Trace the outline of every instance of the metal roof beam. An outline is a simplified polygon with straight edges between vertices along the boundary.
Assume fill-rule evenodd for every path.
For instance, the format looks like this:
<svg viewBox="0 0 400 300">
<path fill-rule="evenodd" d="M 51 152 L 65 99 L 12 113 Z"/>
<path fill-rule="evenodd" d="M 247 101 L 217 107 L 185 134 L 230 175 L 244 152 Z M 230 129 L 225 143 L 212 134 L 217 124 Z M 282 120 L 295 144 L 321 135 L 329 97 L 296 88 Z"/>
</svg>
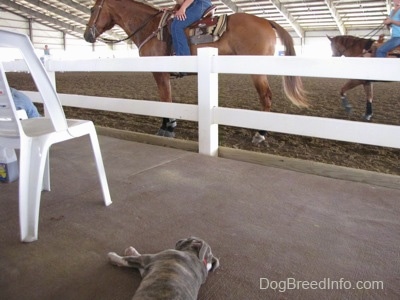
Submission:
<svg viewBox="0 0 400 300">
<path fill-rule="evenodd" d="M 41 1 L 35 0 L 25 0 L 25 1 L 42 9 L 50 12 L 65 18 L 82 25 L 85 25 L 85 20 L 78 18 L 73 15 L 55 7 L 45 3 Z M 60 1 L 58 2 L 62 2 L 64 1 Z"/>
<path fill-rule="evenodd" d="M 274 6 L 283 16 L 288 22 L 292 27 L 296 33 L 300 38 L 304 38 L 304 31 L 299 25 L 293 17 L 282 4 L 279 0 L 271 0 L 271 2 Z"/>
<path fill-rule="evenodd" d="M 9 0 L 1 0 L 1 3 L 7 5 L 7 6 L 34 18 L 34 21 L 55 29 L 61 31 L 66 32 L 79 38 L 83 38 L 84 30 L 78 26 L 74 26 L 34 10 Z M 56 14 L 62 14 L 63 17 L 73 20 L 82 26 L 86 27 L 86 21 L 82 20 L 60 10 L 53 7 L 47 8 L 46 6 L 46 10 L 53 12 Z M 108 32 L 107 35 L 118 40 L 122 38 L 120 35 Z M 36 1 L 29 0 L 28 3 L 34 4 Z M 44 7 L 42 2 L 39 7 Z"/>
<path fill-rule="evenodd" d="M 222 0 L 220 1 L 224 4 L 230 9 L 234 12 L 236 13 L 239 12 L 245 12 L 241 9 L 235 4 L 230 0 Z"/>
<path fill-rule="evenodd" d="M 345 35 L 347 31 L 343 25 L 343 22 L 339 14 L 336 9 L 333 5 L 333 1 L 331 0 L 327 0 L 323 1 L 325 2 L 336 24 L 339 30 L 341 35 Z"/>
<path fill-rule="evenodd" d="M 59 30 L 61 29 L 56 27 L 58 26 L 62 28 L 66 31 L 74 31 L 83 35 L 84 31 L 80 29 L 75 26 L 72 26 L 66 23 L 45 15 L 41 13 L 28 8 L 11 1 L 7 0 L 2 0 L 2 3 L 6 5 L 11 8 L 28 15 L 34 18 L 36 22 L 41 23 L 46 26 L 48 26 Z M 51 26 L 51 25 L 44 23 L 46 22 L 47 22 L 56 26 Z M 45 22 L 40 22 L 38 19 L 39 19 Z"/>
<path fill-rule="evenodd" d="M 391 4 L 392 0 L 386 0 L 386 5 L 387 15 L 390 15 L 391 9 Z"/>
<path fill-rule="evenodd" d="M 90 15 L 90 8 L 87 7 L 83 5 L 73 1 L 69 0 L 58 0 L 58 2 L 59 2 L 77 10 Z"/>
</svg>

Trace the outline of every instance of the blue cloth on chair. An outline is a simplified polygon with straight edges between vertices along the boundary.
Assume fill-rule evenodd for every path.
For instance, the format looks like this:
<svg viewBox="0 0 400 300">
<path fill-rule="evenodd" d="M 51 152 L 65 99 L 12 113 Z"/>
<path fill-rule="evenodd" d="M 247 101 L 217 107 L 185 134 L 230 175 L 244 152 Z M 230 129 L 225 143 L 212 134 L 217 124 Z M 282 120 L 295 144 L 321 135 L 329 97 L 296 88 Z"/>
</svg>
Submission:
<svg viewBox="0 0 400 300">
<path fill-rule="evenodd" d="M 15 89 L 10 87 L 10 88 L 15 105 L 17 110 L 18 110 L 22 109 L 26 111 L 28 118 L 32 118 L 41 117 L 36 107 L 33 103 L 30 98 L 23 93 Z"/>
</svg>

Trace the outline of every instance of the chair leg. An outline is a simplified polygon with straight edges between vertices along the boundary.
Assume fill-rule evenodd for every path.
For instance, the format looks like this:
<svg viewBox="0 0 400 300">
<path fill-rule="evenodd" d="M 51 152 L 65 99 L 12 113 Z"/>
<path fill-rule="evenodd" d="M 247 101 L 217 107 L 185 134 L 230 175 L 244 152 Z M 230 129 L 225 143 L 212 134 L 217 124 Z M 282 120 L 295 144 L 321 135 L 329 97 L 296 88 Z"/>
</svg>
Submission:
<svg viewBox="0 0 400 300">
<path fill-rule="evenodd" d="M 49 191 L 51 190 L 50 183 L 50 171 L 49 152 L 51 151 L 48 151 L 46 159 L 45 167 L 43 177 L 42 191 Z"/>
<path fill-rule="evenodd" d="M 41 193 L 42 188 L 44 171 L 47 158 L 48 148 L 46 145 L 42 145 L 39 141 L 32 141 L 31 145 L 21 145 L 20 164 L 19 199 L 19 213 L 20 225 L 21 241 L 26 242 L 31 242 L 38 239 L 39 214 Z"/>
<path fill-rule="evenodd" d="M 89 134 L 96 163 L 98 173 L 102 189 L 103 196 L 105 205 L 107 206 L 111 204 L 112 203 L 108 185 L 106 174 L 104 166 L 101 152 L 97 135 L 94 125 L 92 125 L 92 129 Z"/>
</svg>

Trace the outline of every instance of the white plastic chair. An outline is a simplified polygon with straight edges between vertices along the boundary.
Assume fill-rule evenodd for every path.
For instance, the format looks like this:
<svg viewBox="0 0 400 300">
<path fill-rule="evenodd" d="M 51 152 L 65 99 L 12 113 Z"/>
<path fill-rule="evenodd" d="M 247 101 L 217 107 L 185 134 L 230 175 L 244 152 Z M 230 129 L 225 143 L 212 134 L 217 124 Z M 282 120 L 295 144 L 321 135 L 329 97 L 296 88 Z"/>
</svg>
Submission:
<svg viewBox="0 0 400 300">
<path fill-rule="evenodd" d="M 0 47 L 9 47 L 19 49 L 23 55 L 33 78 L 42 97 L 46 110 L 47 117 L 19 120 L 4 70 L 0 61 L 0 146 L 16 149 L 20 149 L 19 169 L 19 213 L 21 242 L 31 242 L 38 239 L 38 230 L 41 190 L 50 190 L 49 155 L 49 150 L 52 144 L 83 136 L 89 134 L 100 180 L 105 206 L 111 205 L 111 199 L 96 131 L 92 121 L 66 119 L 63 109 L 56 92 L 41 62 L 35 54 L 33 46 L 26 35 L 0 30 Z"/>
</svg>

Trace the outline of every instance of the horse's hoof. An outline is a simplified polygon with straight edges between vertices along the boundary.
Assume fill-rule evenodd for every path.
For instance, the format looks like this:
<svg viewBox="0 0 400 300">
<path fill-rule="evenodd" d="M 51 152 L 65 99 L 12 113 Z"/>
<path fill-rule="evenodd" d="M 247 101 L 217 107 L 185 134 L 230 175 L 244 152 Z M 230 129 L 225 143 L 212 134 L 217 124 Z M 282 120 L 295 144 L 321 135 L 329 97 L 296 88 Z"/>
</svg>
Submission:
<svg viewBox="0 0 400 300">
<path fill-rule="evenodd" d="M 344 108 L 347 114 L 348 112 L 348 114 L 352 113 L 352 105 L 348 103 L 348 104 L 344 106 Z"/>
<path fill-rule="evenodd" d="M 252 142 L 254 145 L 258 145 L 265 141 L 265 136 L 261 135 L 258 131 L 253 137 Z"/>
<path fill-rule="evenodd" d="M 352 106 L 349 102 L 346 96 L 342 96 L 341 98 L 342 102 L 342 105 L 345 110 L 347 113 L 351 113 L 352 111 Z"/>
<path fill-rule="evenodd" d="M 364 120 L 367 121 L 371 121 L 371 120 L 373 116 L 372 112 L 371 114 L 365 114 L 363 117 Z"/>
<path fill-rule="evenodd" d="M 175 138 L 175 133 L 167 130 L 168 131 L 165 131 L 164 137 Z"/>
<path fill-rule="evenodd" d="M 159 129 L 156 135 L 166 137 L 175 138 L 175 133 L 167 130 L 161 129 Z"/>
<path fill-rule="evenodd" d="M 158 136 L 164 136 L 164 134 L 165 130 L 163 129 L 159 129 L 157 133 L 155 134 Z"/>
</svg>

